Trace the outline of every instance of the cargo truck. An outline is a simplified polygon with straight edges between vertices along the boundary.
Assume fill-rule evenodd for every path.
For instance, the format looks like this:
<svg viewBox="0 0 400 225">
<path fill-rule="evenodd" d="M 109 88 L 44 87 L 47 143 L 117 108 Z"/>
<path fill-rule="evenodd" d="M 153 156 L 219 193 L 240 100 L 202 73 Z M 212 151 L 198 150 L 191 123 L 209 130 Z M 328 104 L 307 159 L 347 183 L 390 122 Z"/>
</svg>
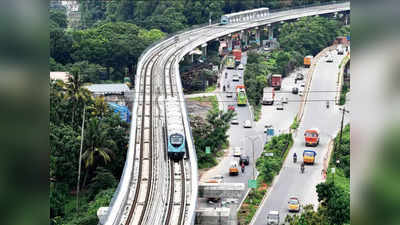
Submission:
<svg viewBox="0 0 400 225">
<path fill-rule="evenodd" d="M 242 53 L 241 49 L 234 49 L 232 52 L 234 56 L 235 61 L 235 65 L 239 65 L 241 62 Z"/>
<path fill-rule="evenodd" d="M 274 92 L 274 88 L 270 87 L 265 87 L 263 90 L 263 95 L 262 104 L 265 105 L 273 105 L 274 101 L 275 94 Z"/>
<path fill-rule="evenodd" d="M 273 74 L 271 77 L 271 85 L 275 90 L 279 90 L 281 89 L 282 75 L 278 74 Z"/>
<path fill-rule="evenodd" d="M 307 56 L 305 56 L 304 59 L 304 65 L 307 69 L 308 68 L 311 66 L 311 61 L 312 63 L 313 56 L 309 55 Z"/>
</svg>

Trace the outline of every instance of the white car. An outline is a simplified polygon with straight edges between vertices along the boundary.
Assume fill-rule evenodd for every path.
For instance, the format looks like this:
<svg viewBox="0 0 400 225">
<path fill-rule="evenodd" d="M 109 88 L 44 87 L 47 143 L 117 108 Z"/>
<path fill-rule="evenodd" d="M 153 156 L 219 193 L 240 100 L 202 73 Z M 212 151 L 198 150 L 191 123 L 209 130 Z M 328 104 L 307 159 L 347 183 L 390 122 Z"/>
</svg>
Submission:
<svg viewBox="0 0 400 225">
<path fill-rule="evenodd" d="M 241 148 L 239 147 L 234 147 L 233 150 L 233 156 L 236 157 L 240 157 L 241 155 Z"/>
<path fill-rule="evenodd" d="M 238 120 L 234 118 L 234 119 L 231 120 L 231 124 L 234 125 L 240 124 L 239 123 L 239 121 Z"/>
<path fill-rule="evenodd" d="M 279 104 L 278 102 L 276 109 L 279 110 L 284 110 L 284 107 L 282 102 L 280 102 Z"/>
<path fill-rule="evenodd" d="M 239 75 L 235 74 L 232 76 L 232 81 L 234 82 L 238 82 L 239 80 Z"/>
<path fill-rule="evenodd" d="M 239 64 L 237 68 L 239 70 L 243 70 L 244 68 L 245 67 L 241 64 Z"/>
<path fill-rule="evenodd" d="M 282 96 L 281 101 L 282 103 L 287 104 L 288 103 L 288 99 L 286 96 L 285 98 L 283 97 Z"/>
<path fill-rule="evenodd" d="M 325 61 L 328 62 L 333 62 L 333 57 L 328 53 L 325 57 Z"/>
<path fill-rule="evenodd" d="M 227 92 L 226 97 L 230 98 L 234 96 L 233 95 L 232 92 Z"/>
<path fill-rule="evenodd" d="M 267 216 L 267 225 L 279 225 L 280 222 L 279 211 L 270 211 Z"/>
<path fill-rule="evenodd" d="M 247 120 L 243 122 L 243 127 L 246 128 L 251 128 L 252 126 L 250 120 Z"/>
</svg>

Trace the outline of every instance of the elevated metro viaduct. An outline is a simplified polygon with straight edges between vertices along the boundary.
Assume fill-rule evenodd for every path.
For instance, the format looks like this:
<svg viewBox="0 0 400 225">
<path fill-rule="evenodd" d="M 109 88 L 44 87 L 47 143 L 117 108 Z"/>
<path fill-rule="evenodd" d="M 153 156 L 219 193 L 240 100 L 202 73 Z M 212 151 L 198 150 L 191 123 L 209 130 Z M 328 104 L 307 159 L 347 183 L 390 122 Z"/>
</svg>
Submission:
<svg viewBox="0 0 400 225">
<path fill-rule="evenodd" d="M 188 154 L 190 158 L 190 167 L 189 176 L 194 178 L 190 180 L 189 194 L 185 195 L 188 199 L 187 206 L 187 210 L 182 224 L 194 224 L 195 218 L 196 201 L 198 194 L 198 177 L 196 155 L 189 125 L 189 122 L 184 101 L 179 72 L 179 62 L 186 54 L 202 45 L 206 48 L 206 43 L 221 37 L 227 37 L 235 33 L 243 31 L 244 39 L 246 39 L 246 30 L 253 29 L 259 27 L 270 29 L 278 22 L 294 20 L 307 16 L 326 15 L 338 13 L 344 13 L 344 17 L 348 19 L 348 14 L 350 10 L 350 2 L 336 3 L 282 11 L 275 12 L 271 12 L 269 16 L 264 18 L 229 24 L 222 26 L 215 24 L 195 29 L 175 35 L 159 42 L 149 47 L 141 56 L 139 60 L 136 81 L 136 90 L 140 90 L 140 81 L 142 77 L 149 76 L 162 78 L 164 75 L 164 68 L 172 68 L 175 72 L 174 77 L 178 91 L 177 96 L 183 104 L 181 108 L 184 121 L 183 120 L 188 142 Z M 111 225 L 118 224 L 124 215 L 124 211 L 131 203 L 129 196 L 137 181 L 134 179 L 136 171 L 134 166 L 135 156 L 134 152 L 136 147 L 135 133 L 137 124 L 133 122 L 131 128 L 130 142 L 123 175 L 108 209 L 102 208 L 103 218 L 104 224 Z M 157 57 L 162 57 L 161 62 L 155 65 L 154 69 L 150 74 L 145 70 L 143 70 L 143 66 Z M 150 221 L 155 221 L 159 217 L 163 215 L 158 208 L 150 208 L 148 213 L 146 214 Z M 133 116 L 142 113 L 138 108 L 138 104 L 143 104 L 135 101 L 132 111 Z M 159 186 L 158 192 L 152 192 L 156 195 L 165 195 L 165 189 Z M 158 206 L 164 204 L 166 200 L 161 198 Z M 155 133 L 162 133 L 161 127 L 154 127 L 154 129 L 161 129 Z M 273 37 L 273 32 L 269 31 L 269 38 Z M 166 179 L 165 177 L 158 177 L 159 180 Z M 137 121 L 133 117 L 132 121 Z M 145 102 L 145 104 L 154 104 Z M 149 222 L 142 224 L 151 224 Z"/>
</svg>

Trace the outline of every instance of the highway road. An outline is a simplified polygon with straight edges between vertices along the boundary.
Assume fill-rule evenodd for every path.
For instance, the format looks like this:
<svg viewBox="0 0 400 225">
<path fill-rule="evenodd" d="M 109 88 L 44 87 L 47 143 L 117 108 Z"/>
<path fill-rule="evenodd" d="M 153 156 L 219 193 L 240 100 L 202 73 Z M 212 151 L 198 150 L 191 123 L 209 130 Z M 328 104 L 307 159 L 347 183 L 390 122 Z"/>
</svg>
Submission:
<svg viewBox="0 0 400 225">
<path fill-rule="evenodd" d="M 302 91 L 301 82 L 294 84 L 294 78 L 297 73 L 306 74 L 308 69 L 300 68 L 283 79 L 281 91 L 276 91 L 276 99 L 283 97 L 288 98 L 288 104 L 284 104 L 284 110 L 276 110 L 276 104 L 262 106 L 262 116 L 260 120 L 253 123 L 253 128 L 243 128 L 243 121 L 252 119 L 249 108 L 250 105 L 238 107 L 235 98 L 235 93 L 232 98 L 228 98 L 222 90 L 222 86 L 229 83 L 232 89 L 232 85 L 239 85 L 243 84 L 243 79 L 238 82 L 232 82 L 232 75 L 238 73 L 243 78 L 244 70 L 224 69 L 222 75 L 221 90 L 217 93 L 222 93 L 220 104 L 224 104 L 224 110 L 227 110 L 228 105 L 233 104 L 235 108 L 239 125 L 232 125 L 228 131 L 229 137 L 230 148 L 221 161 L 216 167 L 206 172 L 202 177 L 202 182 L 210 178 L 221 175 L 224 176 L 223 182 L 228 183 L 244 183 L 246 188 L 240 197 L 239 202 L 243 200 L 248 189 L 247 184 L 248 180 L 253 178 L 253 157 L 252 144 L 250 140 L 244 137 L 248 136 L 252 138 L 258 137 L 254 143 L 254 159 L 256 160 L 260 155 L 263 149 L 264 144 L 266 141 L 266 135 L 264 129 L 265 124 L 272 124 L 277 133 L 287 132 L 294 118 L 298 111 L 301 97 L 291 93 L 292 87 L 296 86 Z M 250 158 L 250 165 L 245 167 L 245 172 L 238 175 L 240 176 L 229 176 L 229 168 L 232 161 L 238 162 L 239 158 L 233 156 L 232 147 L 243 147 L 242 154 L 247 154 Z M 242 63 L 245 67 L 247 60 L 247 54 L 243 53 Z M 200 206 L 206 207 L 208 203 L 204 199 L 200 201 Z M 224 79 L 226 71 L 228 74 L 227 79 Z M 258 173 L 255 169 L 255 175 Z"/>
<path fill-rule="evenodd" d="M 298 134 L 294 139 L 294 144 L 275 183 L 272 187 L 268 196 L 256 214 L 255 225 L 261 225 L 266 224 L 266 216 L 271 209 L 280 211 L 281 223 L 288 213 L 287 204 L 289 197 L 294 196 L 299 198 L 302 205 L 313 204 L 317 207 L 317 195 L 315 186 L 323 180 L 322 174 L 323 162 L 328 149 L 328 143 L 336 134 L 340 128 L 341 113 L 338 106 L 332 104 L 335 97 L 336 83 L 339 70 L 338 65 L 343 57 L 334 53 L 334 63 L 326 63 L 323 56 L 318 62 L 313 75 L 310 91 L 304 113 L 303 119 L 298 130 Z M 320 144 L 316 147 L 305 147 L 303 134 L 306 129 L 316 127 L 320 129 Z M 302 160 L 302 152 L 306 149 L 314 149 L 317 153 L 315 165 L 306 166 L 304 175 L 300 173 L 300 164 Z M 292 155 L 296 152 L 299 157 L 297 164 L 293 163 Z M 330 107 L 326 109 L 326 100 L 331 100 Z"/>
</svg>

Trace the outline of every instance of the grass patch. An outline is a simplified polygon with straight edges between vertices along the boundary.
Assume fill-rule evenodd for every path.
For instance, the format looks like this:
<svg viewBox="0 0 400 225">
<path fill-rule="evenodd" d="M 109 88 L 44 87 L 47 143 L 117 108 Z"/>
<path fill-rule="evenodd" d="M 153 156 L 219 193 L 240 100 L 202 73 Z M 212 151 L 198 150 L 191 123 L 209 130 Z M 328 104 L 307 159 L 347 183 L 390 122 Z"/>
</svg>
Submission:
<svg viewBox="0 0 400 225">
<path fill-rule="evenodd" d="M 297 119 L 297 115 L 296 115 L 293 122 L 290 127 L 290 129 L 294 130 L 298 128 L 299 126 L 299 121 Z"/>
<path fill-rule="evenodd" d="M 258 121 L 261 117 L 261 106 L 260 104 L 258 105 L 253 106 L 254 121 Z"/>
<path fill-rule="evenodd" d="M 256 163 L 257 170 L 260 172 L 257 178 L 257 183 L 262 185 L 257 189 L 252 189 L 246 197 L 238 213 L 238 219 L 241 224 L 249 224 L 258 208 L 259 207 L 264 196 L 266 194 L 267 186 L 270 185 L 274 177 L 278 174 L 289 151 L 293 144 L 292 134 L 282 134 L 274 137 L 265 145 L 263 153 L 257 160 Z M 264 153 L 273 153 L 273 156 L 265 156 Z"/>
<path fill-rule="evenodd" d="M 206 96 L 202 97 L 196 97 L 188 98 L 189 101 L 207 102 L 210 102 L 212 105 L 213 109 L 218 109 L 219 107 L 218 100 L 217 102 L 217 97 L 215 96 Z"/>
<path fill-rule="evenodd" d="M 335 185 L 341 188 L 347 192 L 348 193 L 350 193 L 350 179 L 345 176 L 344 171 L 344 170 L 340 168 L 336 168 L 335 173 L 336 174 L 332 174 L 331 171 L 331 167 L 332 169 L 331 165 L 328 169 L 327 179 L 326 182 L 333 182 L 334 180 Z"/>
<path fill-rule="evenodd" d="M 212 86 L 207 87 L 205 91 L 205 92 L 210 93 L 208 92 L 212 92 L 216 90 L 216 85 L 212 85 Z"/>
</svg>

